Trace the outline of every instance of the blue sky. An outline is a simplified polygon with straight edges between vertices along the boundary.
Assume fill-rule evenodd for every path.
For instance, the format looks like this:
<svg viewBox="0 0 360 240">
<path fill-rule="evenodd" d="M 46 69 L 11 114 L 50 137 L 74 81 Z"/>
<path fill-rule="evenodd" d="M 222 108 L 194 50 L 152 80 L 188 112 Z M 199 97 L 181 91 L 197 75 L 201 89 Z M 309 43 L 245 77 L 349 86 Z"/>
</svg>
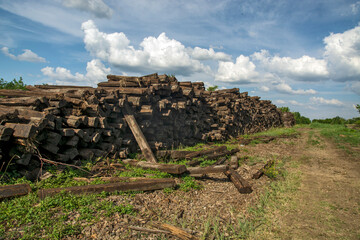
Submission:
<svg viewBox="0 0 360 240">
<path fill-rule="evenodd" d="M 251 95 L 271 100 L 278 106 L 288 106 L 293 111 L 298 111 L 309 118 L 323 118 L 339 116 L 350 118 L 359 116 L 353 105 L 360 103 L 360 1 L 334 0 L 304 0 L 300 1 L 284 0 L 273 1 L 267 0 L 194 0 L 190 1 L 180 0 L 35 0 L 0 0 L 0 76 L 6 80 L 22 77 L 27 84 L 64 84 L 96 86 L 97 82 L 106 81 L 106 74 L 133 75 L 143 75 L 157 72 L 161 74 L 175 74 L 180 81 L 203 81 L 208 86 L 217 85 L 221 88 L 239 87 L 241 92 L 246 91 Z"/>
</svg>

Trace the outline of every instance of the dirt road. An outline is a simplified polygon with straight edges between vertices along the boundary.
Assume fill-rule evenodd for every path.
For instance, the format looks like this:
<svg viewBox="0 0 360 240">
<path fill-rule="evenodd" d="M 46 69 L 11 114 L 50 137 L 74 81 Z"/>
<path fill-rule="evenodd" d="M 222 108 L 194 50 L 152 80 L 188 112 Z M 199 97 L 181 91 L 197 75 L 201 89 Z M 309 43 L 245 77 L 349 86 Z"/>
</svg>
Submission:
<svg viewBox="0 0 360 240">
<path fill-rule="evenodd" d="M 288 148 L 292 157 L 291 162 L 296 163 L 294 167 L 288 169 L 290 172 L 300 174 L 298 191 L 291 193 L 287 192 L 280 194 L 280 198 L 287 199 L 291 199 L 279 211 L 275 211 L 267 214 L 271 224 L 270 232 L 266 232 L 262 229 L 254 234 L 253 238 L 271 239 L 269 238 L 292 239 L 360 239 L 360 160 L 343 150 L 338 148 L 334 142 L 321 136 L 318 129 L 299 129 L 301 136 L 294 145 Z"/>
</svg>

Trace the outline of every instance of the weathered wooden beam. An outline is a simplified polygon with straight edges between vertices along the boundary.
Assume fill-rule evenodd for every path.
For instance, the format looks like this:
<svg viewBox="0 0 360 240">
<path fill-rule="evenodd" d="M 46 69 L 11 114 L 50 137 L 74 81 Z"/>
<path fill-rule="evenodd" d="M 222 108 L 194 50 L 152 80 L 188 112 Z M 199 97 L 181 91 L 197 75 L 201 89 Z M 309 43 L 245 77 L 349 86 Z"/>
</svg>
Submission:
<svg viewBox="0 0 360 240">
<path fill-rule="evenodd" d="M 263 174 L 264 176 L 265 171 L 274 164 L 274 160 L 272 159 L 268 161 L 267 161 L 265 165 L 254 174 L 253 174 L 252 178 L 255 179 L 259 179 Z"/>
<path fill-rule="evenodd" d="M 10 185 L 0 186 L 0 200 L 3 199 L 13 197 L 26 195 L 30 193 L 31 192 L 31 188 L 29 184 L 17 184 L 15 185 Z"/>
<path fill-rule="evenodd" d="M 230 169 L 224 172 L 227 177 L 231 180 L 234 185 L 238 190 L 241 193 L 250 193 L 253 191 L 249 183 L 243 178 L 235 171 L 232 169 Z"/>
<path fill-rule="evenodd" d="M 227 150 L 226 146 L 217 146 L 212 148 L 199 151 L 195 151 L 190 153 L 186 155 L 186 159 L 191 159 L 197 157 L 198 157 L 215 153 L 222 152 Z"/>
<path fill-rule="evenodd" d="M 229 168 L 229 166 L 227 165 L 217 165 L 217 166 L 199 167 L 187 167 L 187 171 L 191 174 L 200 174 L 217 173 L 222 173 L 228 170 Z"/>
<path fill-rule="evenodd" d="M 146 169 L 151 169 L 158 170 L 164 172 L 166 172 L 172 174 L 181 174 L 187 171 L 186 167 L 183 165 L 169 164 L 151 163 L 142 161 L 138 161 L 130 159 L 121 160 L 124 162 L 122 163 L 128 164 L 132 166 L 139 167 Z"/>
<path fill-rule="evenodd" d="M 103 192 L 103 191 L 107 192 L 122 191 L 149 191 L 167 188 L 175 187 L 176 183 L 174 179 L 166 178 L 168 179 L 156 179 L 142 180 L 131 182 L 120 182 L 104 184 L 91 185 L 62 188 L 42 189 L 38 191 L 38 196 L 42 199 L 48 196 L 52 196 L 61 192 L 67 192 L 73 194 L 99 193 Z"/>
<path fill-rule="evenodd" d="M 14 131 L 12 128 L 8 127 L 7 127 L 0 125 L 0 141 L 9 141 L 9 140 L 12 135 Z"/>
<path fill-rule="evenodd" d="M 139 146 L 147 161 L 156 163 L 157 161 L 149 145 L 136 120 L 132 111 L 132 110 L 127 103 L 126 103 L 123 110 L 125 119 L 131 130 Z"/>
<path fill-rule="evenodd" d="M 36 133 L 37 128 L 34 126 L 30 124 L 11 123 L 6 123 L 5 126 L 13 129 L 14 130 L 13 135 L 14 137 L 21 138 L 28 138 L 33 137 Z"/>
</svg>

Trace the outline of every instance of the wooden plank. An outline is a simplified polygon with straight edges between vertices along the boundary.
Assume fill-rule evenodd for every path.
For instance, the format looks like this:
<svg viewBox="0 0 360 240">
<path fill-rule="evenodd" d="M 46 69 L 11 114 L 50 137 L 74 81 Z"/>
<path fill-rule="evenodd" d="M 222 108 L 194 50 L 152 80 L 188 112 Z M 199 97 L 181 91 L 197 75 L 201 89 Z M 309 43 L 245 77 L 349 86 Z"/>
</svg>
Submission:
<svg viewBox="0 0 360 240">
<path fill-rule="evenodd" d="M 131 182 L 120 182 L 104 184 L 91 185 L 62 188 L 42 189 L 38 191 L 38 196 L 42 199 L 48 196 L 52 196 L 59 193 L 63 191 L 73 194 L 99 193 L 103 192 L 103 191 L 107 192 L 122 191 L 149 191 L 167 188 L 175 187 L 176 183 L 174 179 L 166 178 L 168 179 L 156 179 L 142 180 Z"/>
<path fill-rule="evenodd" d="M 274 164 L 274 160 L 270 159 L 272 160 L 267 161 L 267 163 L 260 169 L 254 174 L 253 174 L 252 178 L 254 179 L 258 179 L 265 173 L 266 169 L 267 169 L 273 165 Z"/>
<path fill-rule="evenodd" d="M 187 171 L 186 167 L 183 165 L 169 164 L 151 163 L 142 161 L 138 161 L 130 159 L 121 160 L 124 162 L 122 163 L 128 164 L 132 166 L 139 167 L 146 169 L 151 169 L 158 170 L 164 172 L 166 172 L 172 174 L 181 174 Z"/>
<path fill-rule="evenodd" d="M 37 128 L 34 126 L 30 124 L 11 123 L 6 123 L 5 126 L 13 129 L 14 130 L 13 135 L 14 137 L 21 138 L 28 138 L 33 137 L 36 133 Z"/>
<path fill-rule="evenodd" d="M 139 146 L 147 161 L 156 163 L 157 161 L 149 145 L 136 120 L 132 112 L 132 110 L 127 103 L 126 103 L 123 110 L 125 119 L 127 122 Z"/>
<path fill-rule="evenodd" d="M 7 127 L 0 125 L 0 141 L 9 141 L 14 131 L 12 128 L 8 127 Z"/>
<path fill-rule="evenodd" d="M 229 169 L 229 170 L 224 172 L 225 174 L 232 182 L 241 194 L 242 193 L 250 193 L 253 191 L 249 183 L 243 178 L 235 171 L 233 169 Z"/>
<path fill-rule="evenodd" d="M 212 148 L 199 151 L 192 152 L 186 155 L 186 159 L 191 159 L 197 157 L 204 156 L 202 155 L 207 155 L 220 152 L 223 152 L 227 150 L 226 146 L 217 146 Z"/>
<path fill-rule="evenodd" d="M 218 166 L 200 167 L 187 167 L 187 171 L 191 174 L 200 174 L 217 173 L 222 173 L 228 170 L 229 168 L 229 166 L 227 165 L 216 165 Z"/>
<path fill-rule="evenodd" d="M 15 185 L 10 185 L 0 186 L 0 200 L 3 199 L 13 197 L 26 195 L 30 193 L 31 192 L 31 188 L 29 184 L 17 184 Z"/>
</svg>

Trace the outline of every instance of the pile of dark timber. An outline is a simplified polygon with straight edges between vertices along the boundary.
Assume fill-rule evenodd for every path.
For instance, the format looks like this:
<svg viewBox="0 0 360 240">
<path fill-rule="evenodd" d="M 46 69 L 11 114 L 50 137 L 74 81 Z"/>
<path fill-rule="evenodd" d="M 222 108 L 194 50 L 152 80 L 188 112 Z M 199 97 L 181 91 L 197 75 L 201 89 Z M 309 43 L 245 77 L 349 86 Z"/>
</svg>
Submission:
<svg viewBox="0 0 360 240">
<path fill-rule="evenodd" d="M 40 159 L 48 159 L 59 162 L 69 163 L 75 160 L 87 159 L 95 157 L 126 158 L 129 153 L 138 151 L 139 144 L 148 161 L 157 161 L 143 151 L 149 147 L 153 150 L 174 148 L 180 145 L 190 145 L 203 141 L 214 141 L 223 140 L 245 133 L 251 133 L 283 125 L 282 113 L 269 101 L 263 101 L 256 97 L 250 97 L 245 93 L 240 93 L 238 88 L 210 92 L 205 90 L 203 82 L 178 82 L 176 78 L 164 75 L 153 74 L 142 77 L 131 77 L 108 75 L 108 81 L 99 83 L 97 88 L 70 86 L 38 85 L 28 87 L 28 91 L 18 90 L 0 90 L 0 160 L 0 169 L 4 170 L 7 163 L 14 162 L 26 172 L 33 171 L 40 167 Z M 140 141 L 144 137 L 148 142 Z"/>
</svg>

